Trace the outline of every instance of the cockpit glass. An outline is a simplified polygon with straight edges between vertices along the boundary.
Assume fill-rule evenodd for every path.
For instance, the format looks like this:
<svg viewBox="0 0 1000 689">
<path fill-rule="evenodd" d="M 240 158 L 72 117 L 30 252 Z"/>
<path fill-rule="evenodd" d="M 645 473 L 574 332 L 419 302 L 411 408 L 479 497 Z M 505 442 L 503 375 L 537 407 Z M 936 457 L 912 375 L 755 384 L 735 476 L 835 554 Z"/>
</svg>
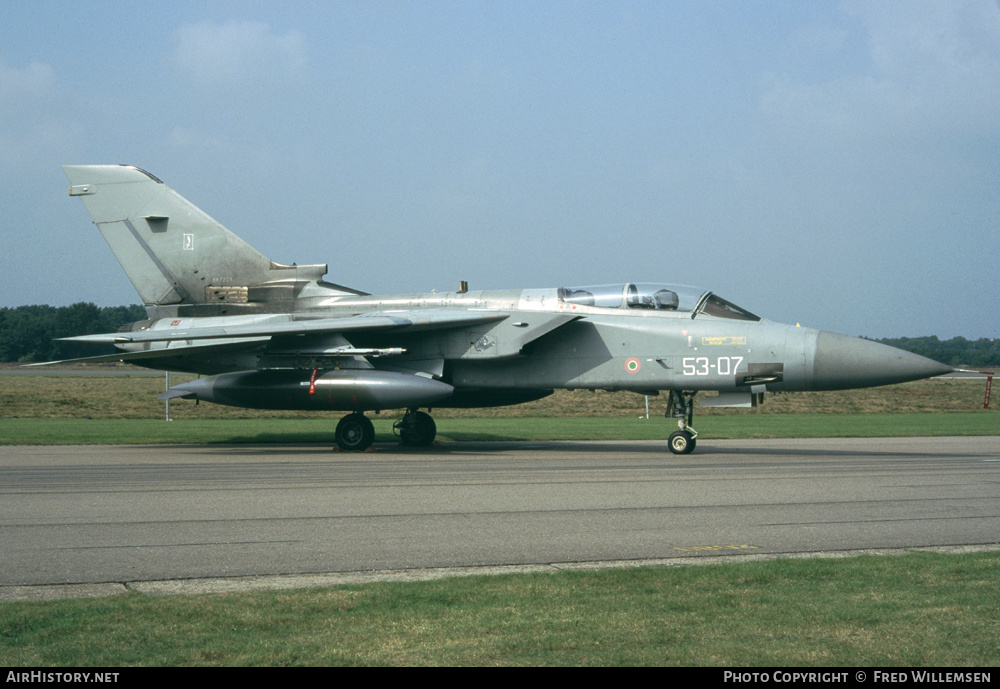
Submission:
<svg viewBox="0 0 1000 689">
<path fill-rule="evenodd" d="M 752 313 L 721 298 L 714 294 L 709 294 L 699 312 L 699 313 L 722 318 L 750 321 L 760 321 L 761 318 Z"/>
<path fill-rule="evenodd" d="M 626 284 L 591 286 L 575 288 L 559 288 L 559 299 L 567 303 L 608 308 L 622 308 L 667 311 L 693 311 L 702 300 L 706 292 L 700 288 L 649 283 L 626 283 Z"/>
<path fill-rule="evenodd" d="M 561 301 L 572 304 L 608 308 L 619 308 L 690 313 L 693 318 L 699 314 L 722 318 L 751 321 L 761 321 L 759 317 L 703 289 L 697 287 L 651 283 L 626 283 L 624 284 L 559 288 L 558 295 Z"/>
</svg>

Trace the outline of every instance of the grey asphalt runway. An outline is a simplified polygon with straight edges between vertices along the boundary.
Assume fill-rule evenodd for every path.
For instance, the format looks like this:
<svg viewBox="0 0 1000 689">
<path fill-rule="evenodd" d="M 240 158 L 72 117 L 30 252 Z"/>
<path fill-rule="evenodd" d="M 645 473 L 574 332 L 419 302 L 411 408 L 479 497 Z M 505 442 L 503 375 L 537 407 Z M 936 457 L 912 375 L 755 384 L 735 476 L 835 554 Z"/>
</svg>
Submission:
<svg viewBox="0 0 1000 689">
<path fill-rule="evenodd" d="M 9 446 L 0 449 L 0 598 L 12 598 L 25 586 L 143 582 L 510 565 L 661 560 L 673 558 L 1000 543 L 1000 437 L 960 438 L 910 438 L 700 441 L 695 455 L 678 457 L 668 453 L 663 442 L 457 442 L 417 451 L 385 443 L 364 454 L 335 453 L 327 446 Z"/>
</svg>

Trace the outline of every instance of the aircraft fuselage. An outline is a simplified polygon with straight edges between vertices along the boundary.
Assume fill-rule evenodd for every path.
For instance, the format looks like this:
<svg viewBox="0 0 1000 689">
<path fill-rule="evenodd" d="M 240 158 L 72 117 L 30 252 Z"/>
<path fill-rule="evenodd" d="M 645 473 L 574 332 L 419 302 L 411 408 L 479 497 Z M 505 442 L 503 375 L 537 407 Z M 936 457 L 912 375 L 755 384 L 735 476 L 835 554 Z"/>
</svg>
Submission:
<svg viewBox="0 0 1000 689">
<path fill-rule="evenodd" d="M 281 321 L 296 322 L 322 318 L 353 317 L 374 311 L 384 315 L 452 310 L 498 315 L 496 321 L 451 329 L 404 327 L 351 334 L 349 343 L 356 348 L 399 348 L 402 355 L 370 359 L 376 369 L 427 373 L 459 389 L 526 390 L 536 388 L 593 388 L 647 392 L 670 389 L 746 392 L 827 390 L 881 385 L 926 377 L 952 368 L 875 342 L 770 321 L 718 317 L 704 312 L 581 305 L 561 300 L 559 288 L 409 295 L 332 297 L 293 313 L 267 316 L 233 316 L 159 319 L 151 329 L 167 331 Z M 344 358 L 331 353 L 329 337 L 296 335 L 253 346 L 253 338 L 226 342 L 245 345 L 242 351 L 170 358 L 172 342 L 120 345 L 124 351 L 159 350 L 162 356 L 144 365 L 209 375 L 262 368 L 296 369 L 352 367 Z M 205 340 L 204 345 L 215 345 L 224 341 Z M 446 399 L 435 406 L 449 406 Z"/>
<path fill-rule="evenodd" d="M 697 434 L 691 426 L 694 395 L 700 391 L 717 391 L 702 406 L 752 406 L 764 392 L 858 388 L 925 378 L 953 370 L 948 366 L 870 341 L 768 321 L 704 289 L 648 283 L 529 289 L 377 296 L 324 281 L 327 264 L 282 264 L 269 259 L 146 171 L 129 165 L 65 166 L 72 196 L 78 196 L 144 302 L 149 318 L 120 332 L 71 337 L 76 341 L 114 344 L 120 353 L 86 360 L 120 360 L 155 369 L 196 373 L 208 376 L 171 387 L 161 399 L 184 398 L 255 408 L 348 410 L 334 434 L 341 449 L 362 450 L 372 445 L 375 430 L 363 412 L 399 408 L 407 410 L 397 429 L 404 444 L 429 445 L 437 433 L 432 418 L 419 407 L 478 407 L 511 404 L 540 398 L 562 387 L 668 393 L 667 414 L 679 422 L 667 445 L 678 455 L 693 451 Z"/>
</svg>

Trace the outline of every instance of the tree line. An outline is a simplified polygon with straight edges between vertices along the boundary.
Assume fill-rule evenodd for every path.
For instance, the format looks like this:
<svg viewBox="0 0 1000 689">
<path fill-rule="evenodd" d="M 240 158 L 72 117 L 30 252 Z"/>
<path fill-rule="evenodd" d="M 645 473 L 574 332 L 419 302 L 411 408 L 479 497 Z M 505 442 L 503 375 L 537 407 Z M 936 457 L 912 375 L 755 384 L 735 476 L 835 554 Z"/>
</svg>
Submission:
<svg viewBox="0 0 1000 689">
<path fill-rule="evenodd" d="M 57 341 L 61 337 L 99 333 L 116 332 L 121 326 L 146 318 L 144 307 L 137 305 L 110 307 L 97 307 L 94 303 L 82 302 L 60 308 L 44 305 L 21 306 L 12 308 L 0 307 L 0 361 L 25 363 L 65 359 L 115 353 L 113 346 Z M 924 356 L 949 365 L 987 368 L 1000 366 L 1000 342 L 986 337 L 971 341 L 961 336 L 942 341 L 935 336 L 912 338 L 883 338 L 876 341 Z"/>
<path fill-rule="evenodd" d="M 57 307 L 46 305 L 34 305 L 11 308 L 0 307 L 0 361 L 25 363 L 66 359 L 115 353 L 113 345 L 100 345 L 58 341 L 56 338 L 99 333 L 116 332 L 121 326 L 147 318 L 145 309 L 138 305 L 110 307 L 98 307 L 92 303 L 81 302 L 69 306 Z"/>
<path fill-rule="evenodd" d="M 989 338 L 981 338 L 977 340 L 969 340 L 963 337 L 956 337 L 946 340 L 941 340 L 934 336 L 911 338 L 882 338 L 875 341 L 918 354 L 955 367 L 968 367 L 976 369 L 995 368 L 1000 364 L 1000 341 Z"/>
</svg>

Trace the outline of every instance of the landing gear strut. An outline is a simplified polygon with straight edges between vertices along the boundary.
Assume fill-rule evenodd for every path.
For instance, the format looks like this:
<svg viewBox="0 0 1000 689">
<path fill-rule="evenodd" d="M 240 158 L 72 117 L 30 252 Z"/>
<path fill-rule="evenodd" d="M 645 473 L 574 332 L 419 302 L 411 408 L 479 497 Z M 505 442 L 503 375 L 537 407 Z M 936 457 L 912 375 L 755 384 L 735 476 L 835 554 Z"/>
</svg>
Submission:
<svg viewBox="0 0 1000 689">
<path fill-rule="evenodd" d="M 691 425 L 693 418 L 693 408 L 696 391 L 680 391 L 670 390 L 667 408 L 665 416 L 677 418 L 678 430 L 669 436 L 668 443 L 670 451 L 675 454 L 689 454 L 695 450 L 697 433 Z"/>
<path fill-rule="evenodd" d="M 397 431 L 401 440 L 404 445 L 423 447 L 431 445 L 436 435 L 436 425 L 432 417 L 426 413 L 412 408 L 407 410 L 402 420 L 396 423 L 393 428 Z"/>
<path fill-rule="evenodd" d="M 372 422 L 364 414 L 356 412 L 343 417 L 337 426 L 335 433 L 335 440 L 340 449 L 346 451 L 363 451 L 369 448 L 373 443 L 375 434 Z"/>
</svg>

